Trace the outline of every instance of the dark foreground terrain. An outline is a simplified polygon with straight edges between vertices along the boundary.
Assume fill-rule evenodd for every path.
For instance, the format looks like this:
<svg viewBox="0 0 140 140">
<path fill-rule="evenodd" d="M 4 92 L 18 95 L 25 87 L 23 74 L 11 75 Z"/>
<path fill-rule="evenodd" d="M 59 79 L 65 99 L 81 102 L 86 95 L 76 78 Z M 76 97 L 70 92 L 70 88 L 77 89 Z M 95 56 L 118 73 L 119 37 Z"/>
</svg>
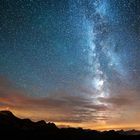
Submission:
<svg viewBox="0 0 140 140">
<path fill-rule="evenodd" d="M 20 119 L 14 116 L 11 112 L 7 111 L 0 111 L 0 139 L 7 139 L 11 140 L 18 139 L 30 139 L 49 140 L 94 140 L 140 140 L 140 132 L 138 131 L 133 130 L 129 131 L 122 131 L 124 130 L 119 131 L 115 131 L 113 130 L 101 132 L 93 130 L 85 130 L 81 128 L 57 128 L 55 124 L 53 123 L 46 123 L 45 121 L 33 122 L 31 120 L 27 119 Z"/>
</svg>

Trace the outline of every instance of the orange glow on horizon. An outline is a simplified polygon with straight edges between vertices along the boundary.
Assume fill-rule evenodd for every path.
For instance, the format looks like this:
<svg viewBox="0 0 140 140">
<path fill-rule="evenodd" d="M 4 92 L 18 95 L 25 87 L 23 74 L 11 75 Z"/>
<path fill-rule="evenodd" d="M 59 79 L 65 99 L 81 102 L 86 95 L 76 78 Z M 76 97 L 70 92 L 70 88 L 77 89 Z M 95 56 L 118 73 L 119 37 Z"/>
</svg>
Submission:
<svg viewBox="0 0 140 140">
<path fill-rule="evenodd" d="M 89 129 L 102 131 L 107 130 L 119 130 L 123 129 L 124 130 L 128 130 L 133 129 L 140 130 L 140 125 L 135 123 L 133 124 L 120 124 L 122 123 L 118 124 L 120 123 L 116 124 L 105 124 L 101 122 L 100 124 L 100 122 L 96 123 L 92 122 L 94 123 L 88 122 L 90 123 L 86 122 L 88 123 L 80 123 L 64 122 L 54 122 L 57 126 L 61 128 L 64 127 L 73 127 L 77 128 L 80 127 L 85 129 Z M 12 111 L 14 115 L 20 118 L 28 118 L 32 120 L 33 121 L 37 121 L 41 120 L 41 118 L 33 117 L 34 111 L 30 111 L 26 110 L 28 111 L 22 110 L 18 110 L 13 108 L 7 107 L 0 107 L 0 110 L 8 110 Z M 43 115 L 42 117 L 44 117 Z M 47 120 L 46 121 L 47 123 Z"/>
</svg>

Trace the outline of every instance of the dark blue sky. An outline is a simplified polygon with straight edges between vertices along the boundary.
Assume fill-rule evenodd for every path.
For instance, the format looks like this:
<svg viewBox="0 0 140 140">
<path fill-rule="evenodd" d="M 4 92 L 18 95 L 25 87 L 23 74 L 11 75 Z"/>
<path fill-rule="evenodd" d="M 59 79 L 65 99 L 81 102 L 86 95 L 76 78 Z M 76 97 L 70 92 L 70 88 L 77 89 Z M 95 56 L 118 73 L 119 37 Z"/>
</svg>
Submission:
<svg viewBox="0 0 140 140">
<path fill-rule="evenodd" d="M 108 108 L 108 101 L 100 100 L 101 98 L 110 99 L 112 104 L 112 98 L 121 97 L 131 99 L 133 95 L 139 99 L 140 97 L 139 91 L 140 83 L 140 55 L 139 57 L 140 49 L 140 0 L 58 0 L 0 0 L 0 71 L 1 79 L 8 79 L 12 85 L 10 87 L 24 91 L 22 94 L 27 97 L 40 99 L 54 96 L 58 96 L 60 98 L 63 96 L 81 97 L 89 101 L 93 100 L 93 104 L 107 106 Z M 100 115 L 97 108 L 97 116 Z M 72 106 L 74 109 L 79 107 Z M 78 117 L 82 117 L 81 113 Z"/>
</svg>

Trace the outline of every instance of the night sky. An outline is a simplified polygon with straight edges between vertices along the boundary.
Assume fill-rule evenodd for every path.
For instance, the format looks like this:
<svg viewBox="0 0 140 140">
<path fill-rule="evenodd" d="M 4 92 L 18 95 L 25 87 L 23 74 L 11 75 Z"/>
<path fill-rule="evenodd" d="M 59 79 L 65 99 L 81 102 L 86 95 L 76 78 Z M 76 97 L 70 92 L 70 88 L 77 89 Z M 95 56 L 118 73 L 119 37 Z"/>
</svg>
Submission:
<svg viewBox="0 0 140 140">
<path fill-rule="evenodd" d="M 60 126 L 68 126 L 81 127 L 95 129 L 113 129 L 122 128 L 126 129 L 133 128 L 140 129 L 140 54 L 140 0 L 50 0 L 0 0 L 0 109 L 7 109 L 12 111 L 20 117 L 28 117 L 34 120 L 38 120 L 42 119 L 54 122 Z"/>
</svg>

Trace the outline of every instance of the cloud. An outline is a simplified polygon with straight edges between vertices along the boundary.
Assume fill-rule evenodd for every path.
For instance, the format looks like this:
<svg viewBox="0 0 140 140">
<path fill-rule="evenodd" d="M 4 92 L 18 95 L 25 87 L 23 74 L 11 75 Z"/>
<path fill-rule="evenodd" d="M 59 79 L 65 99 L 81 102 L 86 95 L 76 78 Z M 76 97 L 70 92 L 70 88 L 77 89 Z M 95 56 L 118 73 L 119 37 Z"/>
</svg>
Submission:
<svg viewBox="0 0 140 140">
<path fill-rule="evenodd" d="M 100 102 L 114 105 L 118 106 L 122 106 L 129 105 L 133 103 L 133 100 L 132 99 L 121 97 L 123 98 L 119 97 L 113 97 L 105 98 L 101 97 L 97 99 L 100 101 Z"/>
<path fill-rule="evenodd" d="M 111 110 L 106 111 L 106 114 L 109 119 L 106 120 L 106 124 L 110 125 L 114 125 L 115 124 L 116 126 L 119 125 L 123 126 L 128 125 L 128 126 L 134 124 L 138 124 L 140 123 L 139 119 L 140 115 L 139 111 L 140 109 L 139 95 L 137 91 L 131 90 L 124 90 L 126 91 L 121 91 L 119 94 L 110 96 L 108 97 L 102 97 L 98 98 L 98 101 L 102 103 L 102 104 L 106 104 L 109 108 Z"/>
<path fill-rule="evenodd" d="M 95 101 L 90 99 L 83 96 L 74 96 L 69 95 L 63 91 L 62 95 L 60 93 L 56 96 L 51 96 L 51 93 L 48 97 L 44 98 L 41 98 L 37 97 L 27 96 L 26 92 L 20 89 L 14 87 L 7 79 L 3 77 L 4 78 L 0 78 L 0 107 L 1 109 L 8 108 L 17 112 L 19 112 L 18 114 L 23 117 L 31 117 L 35 119 L 45 119 L 46 121 L 63 122 L 68 122 L 77 123 L 91 121 L 95 121 L 99 119 L 107 119 L 103 117 L 105 116 L 99 116 L 98 117 L 97 112 L 103 112 L 107 110 L 109 108 L 103 104 L 96 104 Z"/>
<path fill-rule="evenodd" d="M 22 118 L 29 118 L 35 121 L 43 119 L 44 120 L 54 122 L 58 125 L 74 126 L 79 127 L 91 128 L 96 129 L 93 127 L 105 127 L 114 125 L 130 124 L 130 122 L 134 124 L 139 122 L 139 108 L 140 110 L 139 94 L 137 91 L 127 90 L 120 91 L 120 93 L 111 95 L 107 97 L 94 98 L 89 96 L 89 93 L 87 96 L 81 95 L 71 95 L 65 91 L 60 91 L 49 93 L 47 97 L 43 98 L 35 97 L 31 96 L 27 96 L 28 94 L 23 89 L 17 88 L 12 84 L 12 81 L 10 81 L 4 77 L 0 77 L 0 110 L 5 109 L 11 110 L 14 114 Z"/>
</svg>

